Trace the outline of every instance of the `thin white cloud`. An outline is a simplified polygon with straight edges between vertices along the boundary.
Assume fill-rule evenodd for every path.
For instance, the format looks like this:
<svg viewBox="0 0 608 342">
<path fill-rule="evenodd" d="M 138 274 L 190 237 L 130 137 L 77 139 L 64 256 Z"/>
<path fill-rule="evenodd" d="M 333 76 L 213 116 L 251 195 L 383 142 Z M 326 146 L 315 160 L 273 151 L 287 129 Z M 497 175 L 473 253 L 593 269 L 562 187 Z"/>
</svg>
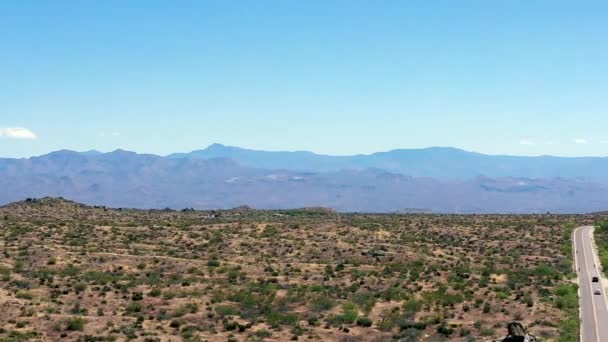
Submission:
<svg viewBox="0 0 608 342">
<path fill-rule="evenodd" d="M 601 140 L 600 143 L 604 144 L 608 144 L 608 140 Z"/>
<path fill-rule="evenodd" d="M 578 138 L 573 140 L 573 142 L 576 144 L 586 144 L 589 142 L 586 139 L 582 138 Z"/>
<path fill-rule="evenodd" d="M 35 139 L 38 137 L 30 130 L 25 128 L 17 127 L 13 127 L 1 128 L 0 126 L 0 137 L 18 139 Z"/>
<path fill-rule="evenodd" d="M 536 144 L 535 143 L 529 139 L 521 139 L 519 142 L 520 145 L 532 146 Z"/>
</svg>

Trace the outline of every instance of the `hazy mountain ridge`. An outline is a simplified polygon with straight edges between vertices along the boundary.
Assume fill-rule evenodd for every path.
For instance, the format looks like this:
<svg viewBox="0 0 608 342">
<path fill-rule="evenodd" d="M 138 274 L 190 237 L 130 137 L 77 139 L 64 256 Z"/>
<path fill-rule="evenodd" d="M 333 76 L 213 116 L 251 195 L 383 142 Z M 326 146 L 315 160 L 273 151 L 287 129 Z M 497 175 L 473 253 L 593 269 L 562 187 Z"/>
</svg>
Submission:
<svg viewBox="0 0 608 342">
<path fill-rule="evenodd" d="M 177 159 L 181 158 L 194 159 L 229 158 L 244 166 L 274 169 L 288 169 L 298 171 L 327 172 L 345 169 L 354 169 L 377 168 L 396 173 L 419 177 L 429 177 L 453 179 L 467 179 L 481 175 L 493 177 L 555 178 L 561 177 L 608 181 L 608 157 L 562 157 L 546 156 L 530 157 L 482 154 L 449 147 L 433 147 L 421 149 L 399 149 L 365 155 L 339 156 L 322 155 L 305 151 L 285 152 L 254 150 L 214 144 L 205 149 L 186 153 L 170 154 L 168 158 Z"/>
<path fill-rule="evenodd" d="M 26 159 L 0 159 L 0 205 L 29 197 L 60 196 L 91 205 L 107 205 L 112 207 L 221 209 L 247 205 L 262 209 L 279 209 L 321 206 L 343 211 L 383 212 L 400 211 L 417 208 L 439 212 L 476 213 L 502 212 L 517 213 L 542 212 L 580 212 L 601 211 L 608 208 L 608 185 L 601 182 L 580 179 L 550 178 L 497 177 L 479 176 L 466 179 L 457 179 L 409 176 L 362 164 L 357 167 L 332 171 L 298 171 L 283 169 L 260 168 L 244 166 L 221 153 L 223 149 L 216 145 L 213 160 L 196 157 L 165 157 L 119 150 L 108 153 L 81 153 L 70 151 L 58 151 L 43 156 Z M 471 156 L 467 151 L 440 149 L 440 154 Z M 419 161 L 429 157 L 426 150 L 416 151 Z M 300 154 L 285 153 L 292 158 Z M 356 156 L 352 158 L 367 158 L 371 156 Z M 408 152 L 401 152 L 411 157 L 412 153 Z M 310 157 L 310 152 L 301 152 Z"/>
</svg>

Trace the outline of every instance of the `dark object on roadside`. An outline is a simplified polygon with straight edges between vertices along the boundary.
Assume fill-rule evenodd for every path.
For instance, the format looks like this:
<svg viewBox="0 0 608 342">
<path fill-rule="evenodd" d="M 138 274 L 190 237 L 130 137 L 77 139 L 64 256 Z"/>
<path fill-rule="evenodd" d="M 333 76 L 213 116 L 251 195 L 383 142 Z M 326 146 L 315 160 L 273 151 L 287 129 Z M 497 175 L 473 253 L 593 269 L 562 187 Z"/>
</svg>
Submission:
<svg viewBox="0 0 608 342">
<path fill-rule="evenodd" d="M 508 335 L 503 340 L 503 342 L 537 342 L 536 338 L 532 335 L 530 335 L 522 324 L 518 322 L 512 322 L 507 325 Z"/>
<path fill-rule="evenodd" d="M 592 276 L 592 282 L 599 282 L 599 281 L 598 277 L 594 276 L 593 278 Z"/>
</svg>

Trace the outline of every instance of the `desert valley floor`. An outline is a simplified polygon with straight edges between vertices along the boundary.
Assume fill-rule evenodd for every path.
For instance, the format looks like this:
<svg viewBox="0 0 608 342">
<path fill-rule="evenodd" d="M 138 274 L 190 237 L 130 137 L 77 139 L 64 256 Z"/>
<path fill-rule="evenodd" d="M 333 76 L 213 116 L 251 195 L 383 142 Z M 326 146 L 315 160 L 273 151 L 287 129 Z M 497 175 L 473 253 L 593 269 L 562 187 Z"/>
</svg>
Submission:
<svg viewBox="0 0 608 342">
<path fill-rule="evenodd" d="M 506 323 L 520 319 L 541 341 L 567 341 L 576 331 L 576 286 L 572 284 L 570 234 L 575 225 L 596 222 L 596 216 L 534 215 L 397 215 L 341 214 L 321 208 L 280 211 L 259 211 L 244 207 L 223 211 L 126 210 L 87 206 L 61 199 L 48 198 L 19 202 L 0 208 L 0 340 L 12 341 L 39 340 L 115 341 L 395 341 L 497 341 L 506 335 Z"/>
</svg>

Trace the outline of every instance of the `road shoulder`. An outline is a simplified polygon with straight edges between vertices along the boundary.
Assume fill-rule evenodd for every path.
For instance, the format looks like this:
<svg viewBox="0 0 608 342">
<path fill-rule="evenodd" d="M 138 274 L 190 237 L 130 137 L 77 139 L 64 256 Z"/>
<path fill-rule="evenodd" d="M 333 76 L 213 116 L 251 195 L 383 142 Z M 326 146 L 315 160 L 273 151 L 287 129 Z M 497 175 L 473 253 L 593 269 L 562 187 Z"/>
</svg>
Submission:
<svg viewBox="0 0 608 342">
<path fill-rule="evenodd" d="M 575 277 L 578 288 L 579 307 L 578 311 L 579 321 L 579 341 L 583 341 L 583 321 L 582 304 L 583 306 L 582 300 L 581 285 L 579 267 L 577 253 L 578 249 L 576 241 L 576 237 L 577 233 L 583 227 L 579 227 L 572 230 L 572 246 L 573 244 L 572 252 L 572 256 L 574 260 L 573 265 L 576 277 Z"/>
<path fill-rule="evenodd" d="M 605 301 L 606 299 L 606 290 L 608 287 L 608 279 L 606 275 L 606 272 L 603 271 L 604 269 L 599 258 L 598 253 L 599 250 L 595 241 L 595 226 L 591 229 L 590 233 L 591 237 L 591 242 L 593 249 L 593 255 L 594 261 L 596 264 L 598 271 L 602 284 L 602 296 L 604 296 Z"/>
</svg>

